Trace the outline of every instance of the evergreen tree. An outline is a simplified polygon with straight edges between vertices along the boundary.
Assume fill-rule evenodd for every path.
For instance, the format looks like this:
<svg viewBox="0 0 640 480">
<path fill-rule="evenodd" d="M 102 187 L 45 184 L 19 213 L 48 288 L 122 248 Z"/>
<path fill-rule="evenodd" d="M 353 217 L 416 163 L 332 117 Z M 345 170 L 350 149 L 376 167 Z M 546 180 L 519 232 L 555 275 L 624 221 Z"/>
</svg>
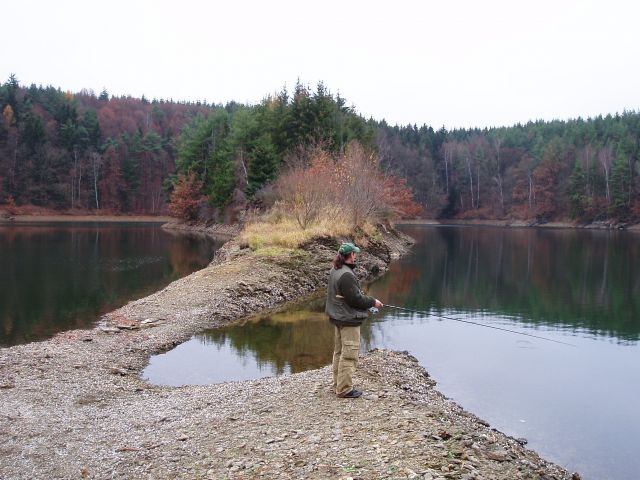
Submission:
<svg viewBox="0 0 640 480">
<path fill-rule="evenodd" d="M 570 210 L 572 218 L 580 218 L 584 215 L 586 208 L 588 199 L 585 193 L 586 189 L 586 177 L 584 169 L 579 161 L 576 161 L 573 172 L 570 178 L 569 191 L 569 196 L 571 204 Z"/>
<path fill-rule="evenodd" d="M 610 213 L 614 216 L 620 219 L 626 219 L 629 212 L 630 202 L 629 194 L 631 182 L 631 172 L 628 159 L 620 151 L 614 161 L 612 166 L 611 183 L 611 198 Z"/>
<path fill-rule="evenodd" d="M 263 134 L 255 140 L 250 155 L 250 163 L 248 177 L 248 184 L 247 193 L 250 197 L 267 183 L 275 179 L 279 165 L 278 156 L 270 136 L 267 134 Z"/>
</svg>

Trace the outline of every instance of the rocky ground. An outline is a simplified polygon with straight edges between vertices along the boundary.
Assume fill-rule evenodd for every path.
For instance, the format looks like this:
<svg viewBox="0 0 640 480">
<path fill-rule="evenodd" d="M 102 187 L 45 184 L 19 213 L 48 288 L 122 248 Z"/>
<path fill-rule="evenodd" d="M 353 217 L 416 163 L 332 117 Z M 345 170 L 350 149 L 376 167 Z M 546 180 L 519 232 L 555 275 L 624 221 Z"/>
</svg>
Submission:
<svg viewBox="0 0 640 480">
<path fill-rule="evenodd" d="M 438 393 L 425 371 L 407 354 L 384 351 L 371 352 L 363 358 L 355 380 L 368 394 L 357 400 L 337 399 L 330 389 L 331 375 L 327 368 L 298 374 L 253 381 L 173 388 L 149 385 L 138 377 L 151 355 L 169 349 L 199 331 L 296 299 L 323 286 L 336 241 L 327 237 L 305 246 L 305 253 L 276 257 L 256 257 L 236 242 L 228 242 L 210 266 L 105 316 L 95 329 L 64 332 L 50 340 L 0 350 L 0 479 L 101 478 L 334 478 L 571 479 L 571 475 L 521 446 L 518 442 L 494 430 Z M 407 239 L 387 231 L 382 240 L 372 241 L 361 257 L 359 275 L 371 277 L 383 273 L 391 258 L 407 248 Z"/>
<path fill-rule="evenodd" d="M 173 230 L 202 233 L 213 236 L 217 238 L 230 238 L 239 234 L 242 228 L 240 224 L 222 224 L 218 223 L 206 224 L 190 223 L 174 219 L 172 219 L 162 226 L 167 230 Z"/>
</svg>

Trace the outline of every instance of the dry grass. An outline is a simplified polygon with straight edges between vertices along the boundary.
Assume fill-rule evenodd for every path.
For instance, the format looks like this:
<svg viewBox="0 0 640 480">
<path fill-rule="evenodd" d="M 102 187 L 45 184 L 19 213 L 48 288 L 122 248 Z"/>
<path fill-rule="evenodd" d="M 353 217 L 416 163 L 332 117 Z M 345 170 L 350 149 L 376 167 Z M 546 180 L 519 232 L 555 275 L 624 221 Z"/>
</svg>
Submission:
<svg viewBox="0 0 640 480">
<path fill-rule="evenodd" d="M 273 213 L 246 225 L 240 239 L 247 244 L 256 254 L 270 256 L 278 255 L 298 249 L 301 245 L 310 240 L 322 236 L 346 237 L 351 235 L 351 228 L 346 221 L 342 222 L 333 220 L 320 219 L 312 225 L 303 230 L 297 221 L 291 216 L 280 213 Z"/>
</svg>

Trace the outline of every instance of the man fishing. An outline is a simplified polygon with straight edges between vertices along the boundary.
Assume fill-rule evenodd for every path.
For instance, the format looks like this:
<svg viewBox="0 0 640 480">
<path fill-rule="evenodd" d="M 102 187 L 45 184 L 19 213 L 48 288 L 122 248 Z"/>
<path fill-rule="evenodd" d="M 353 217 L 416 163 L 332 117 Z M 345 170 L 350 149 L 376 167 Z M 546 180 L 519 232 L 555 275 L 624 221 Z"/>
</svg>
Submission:
<svg viewBox="0 0 640 480">
<path fill-rule="evenodd" d="M 356 369 L 360 345 L 360 326 L 367 317 L 369 307 L 383 308 L 383 304 L 378 300 L 363 293 L 358 280 L 353 270 L 356 265 L 356 254 L 360 252 L 359 248 L 352 243 L 342 243 L 333 262 L 333 266 L 330 272 L 327 291 L 327 297 L 325 311 L 335 328 L 333 363 L 333 387 L 337 396 L 341 398 L 359 398 L 363 392 L 353 387 L 352 377 Z"/>
</svg>

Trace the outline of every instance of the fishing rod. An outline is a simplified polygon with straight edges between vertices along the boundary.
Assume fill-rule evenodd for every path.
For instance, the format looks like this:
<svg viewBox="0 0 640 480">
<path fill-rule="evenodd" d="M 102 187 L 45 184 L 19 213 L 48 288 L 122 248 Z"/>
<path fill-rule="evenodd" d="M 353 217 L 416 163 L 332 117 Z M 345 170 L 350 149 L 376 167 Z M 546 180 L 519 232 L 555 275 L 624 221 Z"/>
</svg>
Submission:
<svg viewBox="0 0 640 480">
<path fill-rule="evenodd" d="M 443 319 L 455 321 L 468 324 L 499 330 L 511 333 L 535 338 L 547 341 L 561 344 L 569 346 L 576 347 L 575 345 L 568 343 L 544 337 L 527 333 L 512 330 L 501 327 L 494 326 L 463 319 L 431 314 L 430 312 L 406 308 L 388 304 L 384 304 L 383 308 L 388 308 L 433 317 Z"/>
</svg>

